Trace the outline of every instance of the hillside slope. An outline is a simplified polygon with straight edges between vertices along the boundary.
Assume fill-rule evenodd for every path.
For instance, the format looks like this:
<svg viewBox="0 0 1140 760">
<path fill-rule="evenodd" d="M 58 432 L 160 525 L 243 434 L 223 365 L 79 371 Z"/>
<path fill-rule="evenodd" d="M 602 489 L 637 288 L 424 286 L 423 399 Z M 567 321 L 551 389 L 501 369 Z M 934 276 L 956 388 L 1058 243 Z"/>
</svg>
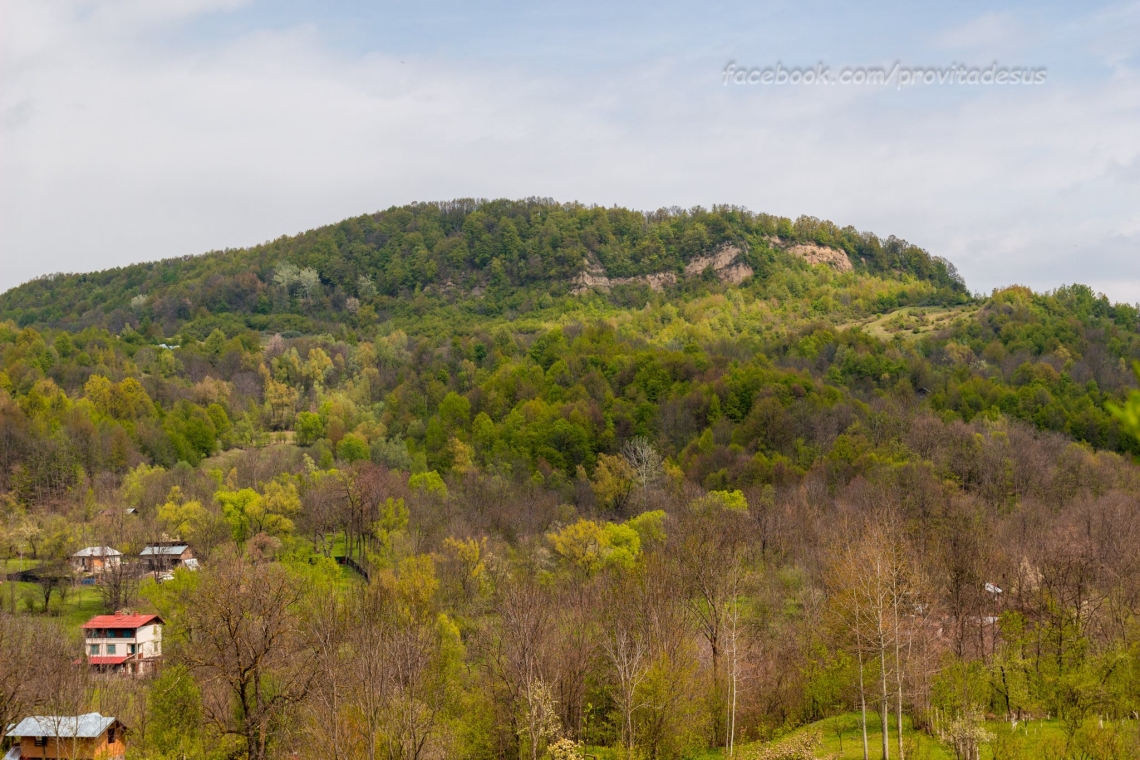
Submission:
<svg viewBox="0 0 1140 760">
<path fill-rule="evenodd" d="M 968 295 L 951 267 L 916 248 L 801 218 L 797 223 L 726 209 L 653 215 L 534 202 L 496 202 L 461 208 L 426 205 L 388 211 L 255 248 L 37 281 L 3 295 L 0 325 L 0 572 L 22 571 L 31 557 L 36 583 L 10 583 L 0 595 L 0 665 L 26 662 L 31 640 L 51 644 L 34 666 L 73 679 L 78 651 L 55 622 L 77 626 L 90 612 L 150 605 L 167 620 L 163 674 L 137 682 L 141 714 L 120 714 L 165 756 L 206 757 L 205 746 L 244 756 L 224 727 L 204 719 L 206 700 L 226 719 L 249 715 L 216 690 L 229 654 L 202 659 L 203 634 L 255 616 L 282 624 L 264 684 L 312 683 L 265 728 L 277 755 L 330 746 L 326 726 L 356 738 L 343 754 L 354 757 L 413 724 L 433 756 L 486 760 L 542 754 L 558 728 L 602 757 L 717 757 L 732 731 L 740 744 L 823 729 L 826 748 L 862 755 L 852 705 L 902 704 L 906 757 L 937 757 L 941 747 L 925 733 L 968 732 L 996 755 L 1137 756 L 1133 716 L 1140 691 L 1140 465 L 1140 445 L 1107 409 L 1136 386 L 1129 366 L 1140 357 L 1140 313 L 1076 285 L 1041 294 L 1016 285 L 983 298 Z M 189 542 L 202 564 L 161 583 L 118 572 L 74 592 L 70 556 L 84 546 L 111 546 L 130 558 L 164 535 Z M 52 704 L 55 681 L 17 678 L 32 704 Z M 1032 720 L 1034 730 L 1000 731 L 986 716 Z M 549 726 L 528 738 L 514 721 L 529 715 Z M 355 689 L 365 673 L 376 692 Z"/>
<path fill-rule="evenodd" d="M 75 330 L 94 325 L 117 332 L 128 325 L 152 334 L 173 335 L 187 325 L 201 338 L 216 326 L 231 334 L 239 329 L 316 332 L 342 322 L 365 324 L 446 304 L 461 304 L 467 311 L 489 315 L 530 310 L 544 298 L 614 287 L 663 289 L 700 276 L 725 250 L 737 252 L 720 265 L 720 274 L 737 282 L 766 278 L 779 269 L 822 261 L 840 271 L 912 279 L 921 284 L 922 303 L 949 303 L 966 297 L 965 287 L 951 265 L 893 236 L 887 240 L 808 217 L 792 220 L 726 207 L 648 213 L 532 199 L 411 204 L 356 218 L 247 249 L 228 250 L 89 273 L 45 276 L 0 295 L 0 319 Z"/>
</svg>

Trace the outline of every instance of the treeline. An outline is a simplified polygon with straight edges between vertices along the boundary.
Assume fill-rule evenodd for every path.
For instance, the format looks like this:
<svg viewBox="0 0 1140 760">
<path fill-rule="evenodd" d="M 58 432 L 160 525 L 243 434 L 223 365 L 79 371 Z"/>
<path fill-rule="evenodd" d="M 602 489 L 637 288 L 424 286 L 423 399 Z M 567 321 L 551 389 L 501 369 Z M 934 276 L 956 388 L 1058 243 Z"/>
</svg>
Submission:
<svg viewBox="0 0 1140 760">
<path fill-rule="evenodd" d="M 779 249 L 784 243 L 809 242 L 841 249 L 859 272 L 913 280 L 931 285 L 928 302 L 954 302 L 966 296 L 965 286 L 951 264 L 893 236 L 886 239 L 809 217 L 792 220 L 732 207 L 664 209 L 652 213 L 560 203 L 546 199 L 411 203 L 254 247 L 136 265 L 94 273 L 57 275 L 40 278 L 0 295 L 0 316 L 23 326 L 42 325 L 77 330 L 93 326 L 118 332 L 127 326 L 160 339 L 188 328 L 201 339 L 217 326 L 229 333 L 245 328 L 285 332 L 321 332 L 342 323 L 368 326 L 393 316 L 418 315 L 446 304 L 460 304 L 464 312 L 491 314 L 532 310 L 568 294 L 574 275 L 595 264 L 614 277 L 681 271 L 685 263 L 728 242 L 743 247 L 759 281 L 784 268 L 807 266 Z"/>
</svg>

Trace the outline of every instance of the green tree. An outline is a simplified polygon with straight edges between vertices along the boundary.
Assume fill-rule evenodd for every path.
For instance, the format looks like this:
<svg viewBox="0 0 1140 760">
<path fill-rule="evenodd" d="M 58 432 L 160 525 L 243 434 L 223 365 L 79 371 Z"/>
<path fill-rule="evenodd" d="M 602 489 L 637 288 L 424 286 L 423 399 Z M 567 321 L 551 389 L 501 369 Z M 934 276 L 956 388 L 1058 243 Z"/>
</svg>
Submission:
<svg viewBox="0 0 1140 760">
<path fill-rule="evenodd" d="M 336 448 L 338 458 L 346 463 L 350 463 L 360 461 L 366 461 L 370 459 L 371 453 L 368 443 L 361 435 L 354 433 L 348 433 L 338 442 Z"/>
<path fill-rule="evenodd" d="M 312 412 L 304 411 L 297 414 L 294 426 L 297 444 L 303 446 L 309 446 L 325 436 L 325 427 L 320 415 Z"/>
<path fill-rule="evenodd" d="M 159 676 L 153 683 L 147 694 L 147 706 L 149 718 L 146 724 L 145 742 L 166 758 L 198 757 L 204 754 L 202 730 L 203 712 L 201 694 L 189 671 L 182 664 L 174 664 L 163 668 Z"/>
</svg>

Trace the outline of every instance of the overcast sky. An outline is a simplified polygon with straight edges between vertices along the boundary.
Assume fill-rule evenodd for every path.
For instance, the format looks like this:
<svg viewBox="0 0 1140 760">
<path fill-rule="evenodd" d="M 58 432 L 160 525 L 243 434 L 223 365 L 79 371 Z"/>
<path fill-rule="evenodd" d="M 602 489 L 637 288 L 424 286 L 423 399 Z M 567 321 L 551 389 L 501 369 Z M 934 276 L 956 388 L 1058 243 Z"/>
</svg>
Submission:
<svg viewBox="0 0 1140 760">
<path fill-rule="evenodd" d="M 1017 282 L 1042 290 L 1081 281 L 1119 301 L 1140 302 L 1140 2 L 1005 5 L 954 2 L 922 9 L 915 3 L 628 3 L 400 3 L 210 0 L 131 0 L 113 1 L 0 0 L 0 291 L 44 273 L 101 269 L 133 262 L 249 245 L 396 204 L 467 197 L 537 197 L 644 209 L 728 203 L 792 217 L 805 214 L 908 240 L 955 262 L 975 292 Z M 824 66 L 836 77 L 845 67 L 1029 67 L 1048 71 L 1041 85 L 987 85 L 829 85 L 724 84 L 728 63 L 744 68 Z"/>
</svg>

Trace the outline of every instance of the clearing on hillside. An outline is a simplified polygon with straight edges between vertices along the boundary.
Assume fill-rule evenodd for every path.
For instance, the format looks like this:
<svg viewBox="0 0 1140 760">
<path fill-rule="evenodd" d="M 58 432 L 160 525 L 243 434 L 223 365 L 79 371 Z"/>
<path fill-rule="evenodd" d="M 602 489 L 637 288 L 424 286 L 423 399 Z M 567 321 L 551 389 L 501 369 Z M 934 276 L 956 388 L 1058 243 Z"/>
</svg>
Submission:
<svg viewBox="0 0 1140 760">
<path fill-rule="evenodd" d="M 890 340 L 896 337 L 912 339 L 950 327 L 957 321 L 972 318 L 981 307 L 977 304 L 952 307 L 931 306 L 927 307 L 905 307 L 884 314 L 850 322 L 840 325 L 838 329 L 848 329 L 859 327 L 872 336 L 884 340 Z"/>
</svg>

